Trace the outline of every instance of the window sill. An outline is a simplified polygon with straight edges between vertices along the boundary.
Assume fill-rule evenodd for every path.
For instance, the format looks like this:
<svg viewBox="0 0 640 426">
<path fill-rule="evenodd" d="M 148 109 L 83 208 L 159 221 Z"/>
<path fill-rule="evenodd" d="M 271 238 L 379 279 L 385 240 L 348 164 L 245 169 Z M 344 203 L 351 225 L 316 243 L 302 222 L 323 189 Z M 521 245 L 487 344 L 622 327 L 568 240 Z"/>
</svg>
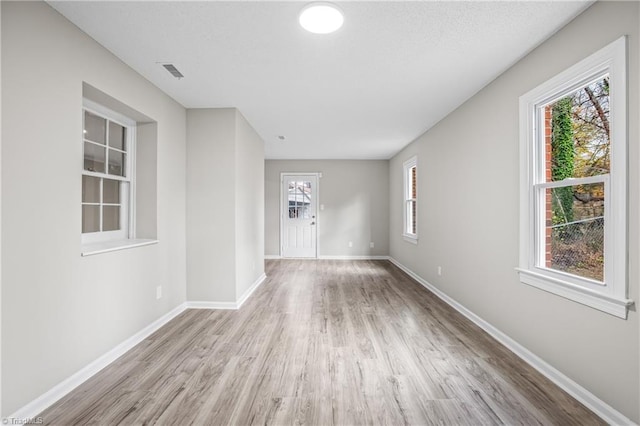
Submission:
<svg viewBox="0 0 640 426">
<path fill-rule="evenodd" d="M 568 282 L 549 277 L 526 269 L 516 268 L 520 276 L 520 282 L 554 294 L 626 320 L 629 309 L 635 302 L 625 298 L 618 298 L 593 291 Z"/>
<path fill-rule="evenodd" d="M 90 256 L 105 253 L 121 250 L 150 245 L 157 244 L 159 240 L 149 239 L 130 239 L 126 240 L 122 240 L 85 244 L 81 246 L 81 256 Z"/>
<path fill-rule="evenodd" d="M 418 239 L 417 235 L 405 234 L 403 234 L 403 239 L 408 242 L 414 244 L 418 245 Z"/>
</svg>

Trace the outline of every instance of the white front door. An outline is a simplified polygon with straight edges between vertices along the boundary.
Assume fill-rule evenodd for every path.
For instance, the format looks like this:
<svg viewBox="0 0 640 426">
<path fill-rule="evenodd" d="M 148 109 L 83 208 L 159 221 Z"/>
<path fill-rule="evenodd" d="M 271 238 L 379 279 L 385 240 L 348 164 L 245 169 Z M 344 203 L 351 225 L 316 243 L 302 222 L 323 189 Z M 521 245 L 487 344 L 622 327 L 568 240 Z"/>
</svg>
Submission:
<svg viewBox="0 0 640 426">
<path fill-rule="evenodd" d="M 281 239 L 282 245 L 282 257 L 305 258 L 317 258 L 317 186 L 318 182 L 317 175 L 285 175 L 282 180 L 282 195 L 281 199 L 282 213 Z"/>
</svg>

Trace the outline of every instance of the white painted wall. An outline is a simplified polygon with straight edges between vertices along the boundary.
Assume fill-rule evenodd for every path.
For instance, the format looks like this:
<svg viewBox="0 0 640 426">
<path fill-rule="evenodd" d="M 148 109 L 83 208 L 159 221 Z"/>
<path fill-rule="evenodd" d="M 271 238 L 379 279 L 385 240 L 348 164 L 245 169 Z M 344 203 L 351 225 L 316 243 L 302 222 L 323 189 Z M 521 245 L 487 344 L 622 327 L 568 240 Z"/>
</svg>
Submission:
<svg viewBox="0 0 640 426">
<path fill-rule="evenodd" d="M 519 154 L 518 97 L 624 34 L 629 34 L 629 117 L 639 117 L 639 2 L 597 2 L 593 6 L 394 157 L 390 163 L 390 254 L 397 260 L 634 421 L 640 422 L 639 341 L 639 316 L 636 307 L 626 321 L 520 283 L 514 269 L 518 263 Z M 638 120 L 629 120 L 629 271 L 630 297 L 639 303 L 640 259 L 640 152 Z M 419 245 L 413 245 L 402 240 L 402 163 L 414 154 L 418 154 L 419 228 Z M 438 265 L 442 267 L 442 276 L 436 275 Z"/>
<path fill-rule="evenodd" d="M 236 302 L 244 293 L 264 272 L 264 221 L 263 217 L 264 195 L 264 143 L 236 108 L 223 109 L 190 109 L 187 113 L 188 160 L 187 165 L 187 218 L 188 300 L 203 302 Z"/>
<path fill-rule="evenodd" d="M 280 226 L 280 173 L 285 172 L 322 172 L 323 176 L 319 181 L 319 203 L 326 208 L 322 211 L 318 210 L 318 222 L 319 256 L 385 256 L 389 254 L 389 226 L 389 162 L 385 160 L 265 160 L 265 254 L 279 256 Z M 348 241 L 353 242 L 353 247 L 348 247 Z M 374 248 L 370 248 L 370 242 L 374 242 Z"/>
<path fill-rule="evenodd" d="M 2 415 L 7 415 L 34 399 L 186 300 L 185 219 L 186 112 L 182 107 L 112 55 L 43 2 L 2 2 L 2 156 L 1 160 L 2 206 L 2 399 Z M 84 258 L 80 256 L 81 184 L 82 144 L 80 140 L 82 121 L 82 81 L 88 83 L 158 122 L 157 159 L 157 245 L 114 252 Z M 163 298 L 155 300 L 157 285 L 163 286 Z"/>
</svg>

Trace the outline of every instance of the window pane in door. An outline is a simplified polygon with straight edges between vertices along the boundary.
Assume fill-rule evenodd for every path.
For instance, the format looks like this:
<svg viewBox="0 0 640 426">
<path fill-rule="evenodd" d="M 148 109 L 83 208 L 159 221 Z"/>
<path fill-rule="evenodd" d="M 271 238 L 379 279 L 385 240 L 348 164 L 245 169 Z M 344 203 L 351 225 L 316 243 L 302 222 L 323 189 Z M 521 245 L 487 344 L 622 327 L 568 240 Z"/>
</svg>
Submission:
<svg viewBox="0 0 640 426">
<path fill-rule="evenodd" d="M 82 233 L 99 232 L 100 230 L 100 207 L 92 205 L 82 205 Z"/>
<path fill-rule="evenodd" d="M 605 196 L 603 183 L 598 183 L 546 189 L 545 228 L 545 245 L 544 249 L 545 257 L 542 261 L 544 267 L 599 281 L 604 281 L 604 214 Z"/>
<path fill-rule="evenodd" d="M 121 152 L 109 149 L 109 167 L 108 174 L 120 176 L 125 176 L 124 171 L 125 154 L 121 153 Z"/>
<path fill-rule="evenodd" d="M 103 203 L 108 204 L 120 204 L 120 182 L 115 180 L 109 179 L 104 179 L 103 186 Z"/>
<path fill-rule="evenodd" d="M 100 203 L 100 178 L 89 176 L 82 175 L 82 203 Z"/>
<path fill-rule="evenodd" d="M 87 142 L 84 142 L 84 169 L 88 171 L 103 173 L 105 172 L 105 167 L 106 155 L 105 148 L 95 144 Z"/>
<path fill-rule="evenodd" d="M 85 110 L 84 121 L 84 138 L 91 141 L 102 144 L 105 144 L 106 138 L 106 119 L 95 115 Z"/>
<path fill-rule="evenodd" d="M 310 205 L 311 197 L 311 182 L 307 181 L 303 181 L 305 182 L 300 182 L 300 211 L 299 216 L 304 219 L 310 219 L 311 217 L 309 209 Z"/>
<path fill-rule="evenodd" d="M 302 218 L 302 211 L 303 199 L 302 182 L 298 181 L 296 183 L 296 218 Z"/>
<path fill-rule="evenodd" d="M 109 145 L 110 147 L 125 151 L 125 143 L 126 129 L 122 126 L 118 124 L 113 122 L 109 122 Z"/>
<path fill-rule="evenodd" d="M 103 231 L 112 231 L 120 229 L 120 206 L 103 206 Z"/>
<path fill-rule="evenodd" d="M 298 200 L 298 189 L 297 182 L 293 181 L 288 183 L 289 191 L 288 198 L 289 212 L 289 218 L 293 219 L 297 217 L 298 212 L 297 208 Z"/>
<path fill-rule="evenodd" d="M 303 204 L 300 209 L 300 217 L 304 219 L 310 219 L 309 206 L 308 204 Z"/>
<path fill-rule="evenodd" d="M 289 219 L 311 219 L 311 215 L 310 206 L 312 194 L 311 189 L 311 181 L 290 181 L 288 184 L 288 201 Z"/>
</svg>

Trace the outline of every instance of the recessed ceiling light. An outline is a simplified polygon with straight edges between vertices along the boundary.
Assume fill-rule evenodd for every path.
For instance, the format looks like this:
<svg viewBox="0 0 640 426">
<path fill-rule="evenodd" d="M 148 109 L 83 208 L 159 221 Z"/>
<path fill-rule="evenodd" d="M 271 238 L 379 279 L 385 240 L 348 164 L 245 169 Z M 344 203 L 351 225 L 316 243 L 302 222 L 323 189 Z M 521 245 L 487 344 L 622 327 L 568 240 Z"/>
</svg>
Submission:
<svg viewBox="0 0 640 426">
<path fill-rule="evenodd" d="M 305 29 L 310 32 L 318 34 L 326 34 L 331 33 L 337 30 L 343 25 L 344 19 L 342 11 L 336 6 L 331 3 L 325 2 L 313 2 L 303 8 L 299 16 L 299 24 Z"/>
</svg>

